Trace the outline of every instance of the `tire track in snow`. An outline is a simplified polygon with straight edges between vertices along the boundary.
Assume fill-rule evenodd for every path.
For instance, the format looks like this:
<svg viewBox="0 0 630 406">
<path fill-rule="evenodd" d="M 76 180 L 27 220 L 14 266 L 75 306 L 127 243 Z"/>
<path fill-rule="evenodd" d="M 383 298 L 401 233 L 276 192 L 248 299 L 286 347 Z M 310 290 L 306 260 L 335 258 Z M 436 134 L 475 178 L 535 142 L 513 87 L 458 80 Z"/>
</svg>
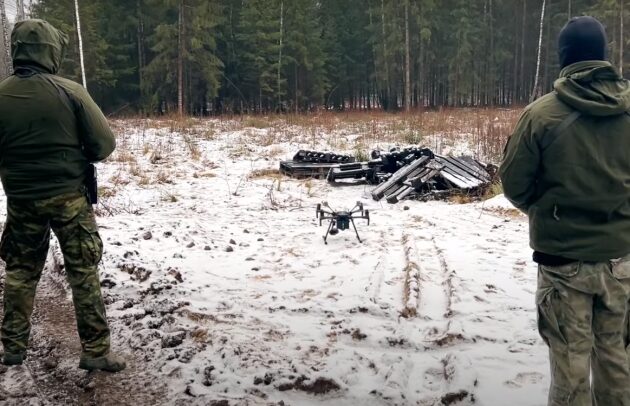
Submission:
<svg viewBox="0 0 630 406">
<path fill-rule="evenodd" d="M 443 395 L 420 400 L 418 404 L 424 405 L 460 403 L 458 404 L 473 404 L 475 399 L 474 392 L 477 380 L 471 361 L 461 353 L 457 353 L 457 345 L 464 341 L 464 337 L 457 321 L 453 319 L 454 313 L 452 307 L 455 293 L 456 273 L 450 268 L 436 237 L 437 225 L 420 217 L 415 217 L 416 222 L 421 224 L 421 234 L 416 232 L 415 237 L 408 233 L 403 239 L 408 264 L 416 264 L 419 275 L 417 297 L 417 315 L 426 323 L 423 333 L 430 346 L 430 350 L 439 351 L 444 348 L 453 349 L 439 358 L 436 363 L 420 370 L 425 388 Z"/>
<path fill-rule="evenodd" d="M 385 275 L 384 270 L 387 266 L 388 262 L 388 257 L 387 253 L 384 249 L 383 252 L 380 256 L 378 261 L 371 273 L 369 279 L 368 284 L 365 288 L 365 290 L 369 296 L 369 300 L 374 304 L 378 304 L 380 298 L 380 294 L 382 287 Z M 385 234 L 382 230 L 380 233 L 380 241 L 382 242 L 386 241 Z"/>
</svg>

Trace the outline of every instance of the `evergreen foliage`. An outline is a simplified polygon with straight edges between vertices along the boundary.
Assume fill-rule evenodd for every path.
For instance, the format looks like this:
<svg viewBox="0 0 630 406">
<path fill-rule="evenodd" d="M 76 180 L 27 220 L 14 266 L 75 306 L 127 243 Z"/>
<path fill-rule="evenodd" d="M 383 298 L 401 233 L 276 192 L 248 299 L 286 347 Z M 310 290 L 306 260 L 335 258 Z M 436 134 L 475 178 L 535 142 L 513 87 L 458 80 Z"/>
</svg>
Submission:
<svg viewBox="0 0 630 406">
<path fill-rule="evenodd" d="M 610 61 L 618 67 L 625 63 L 624 73 L 630 71 L 627 61 L 621 61 L 630 44 L 622 32 L 621 0 L 548 0 L 542 41 L 539 89 L 534 88 L 542 0 L 230 0 L 81 0 L 81 13 L 89 91 L 106 110 L 155 113 L 182 112 L 199 115 L 227 112 L 309 111 L 319 109 L 402 109 L 409 91 L 412 108 L 451 106 L 497 106 L 527 103 L 531 94 L 541 94 L 549 90 L 558 74 L 556 36 L 570 15 L 590 14 L 600 18 L 607 28 L 610 41 Z M 72 40 L 63 65 L 63 75 L 79 80 L 78 55 L 72 0 L 40 0 L 33 5 L 32 15 L 48 20 L 68 33 Z M 406 26 L 409 30 L 409 49 L 406 48 Z M 622 16 L 627 19 L 630 9 L 627 5 Z M 408 68 L 411 83 L 405 87 Z"/>
</svg>

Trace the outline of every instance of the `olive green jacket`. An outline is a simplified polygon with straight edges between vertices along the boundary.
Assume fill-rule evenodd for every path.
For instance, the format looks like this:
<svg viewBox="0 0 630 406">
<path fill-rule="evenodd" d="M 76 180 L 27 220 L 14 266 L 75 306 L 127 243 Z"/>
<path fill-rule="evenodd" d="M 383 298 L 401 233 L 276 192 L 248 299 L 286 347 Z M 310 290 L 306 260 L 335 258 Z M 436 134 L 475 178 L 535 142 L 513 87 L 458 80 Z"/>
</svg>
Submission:
<svg viewBox="0 0 630 406">
<path fill-rule="evenodd" d="M 84 184 L 88 163 L 102 160 L 111 154 L 115 147 L 115 139 L 103 114 L 84 88 L 78 84 L 55 75 L 60 67 L 67 42 L 67 36 L 43 20 L 27 20 L 16 24 L 11 37 L 11 47 L 15 74 L 0 83 L 0 175 L 5 193 L 9 198 L 30 199 L 42 199 L 80 190 Z"/>
<path fill-rule="evenodd" d="M 603 261 L 624 256 L 630 252 L 630 115 L 630 84 L 606 61 L 587 61 L 570 65 L 561 72 L 561 76 L 554 84 L 555 91 L 543 97 L 526 108 L 507 144 L 500 173 L 505 195 L 516 207 L 528 215 L 530 226 L 530 246 L 537 251 L 580 261 Z M 550 132 L 577 109 L 582 115 L 549 141 Z"/>
</svg>

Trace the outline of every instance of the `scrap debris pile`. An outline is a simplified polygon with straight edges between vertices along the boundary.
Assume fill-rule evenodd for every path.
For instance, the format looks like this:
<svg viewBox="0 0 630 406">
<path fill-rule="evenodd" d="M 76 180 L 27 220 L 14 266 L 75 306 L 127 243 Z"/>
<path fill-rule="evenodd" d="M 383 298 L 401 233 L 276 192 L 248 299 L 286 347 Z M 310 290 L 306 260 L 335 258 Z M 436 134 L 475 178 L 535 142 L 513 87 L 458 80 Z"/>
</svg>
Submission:
<svg viewBox="0 0 630 406">
<path fill-rule="evenodd" d="M 291 161 L 280 162 L 280 171 L 289 176 L 300 178 L 325 178 L 332 183 L 344 180 L 362 180 L 378 186 L 372 191 L 372 197 L 378 201 L 384 199 L 390 203 L 396 203 L 404 199 L 414 198 L 419 199 L 431 199 L 443 197 L 456 193 L 479 194 L 492 183 L 496 170 L 495 165 L 486 165 L 468 156 L 464 156 L 456 158 L 438 155 L 425 148 L 410 147 L 403 149 L 394 149 L 386 153 L 376 150 L 372 152 L 370 161 L 357 162 L 353 156 L 302 150 L 297 153 Z"/>
</svg>

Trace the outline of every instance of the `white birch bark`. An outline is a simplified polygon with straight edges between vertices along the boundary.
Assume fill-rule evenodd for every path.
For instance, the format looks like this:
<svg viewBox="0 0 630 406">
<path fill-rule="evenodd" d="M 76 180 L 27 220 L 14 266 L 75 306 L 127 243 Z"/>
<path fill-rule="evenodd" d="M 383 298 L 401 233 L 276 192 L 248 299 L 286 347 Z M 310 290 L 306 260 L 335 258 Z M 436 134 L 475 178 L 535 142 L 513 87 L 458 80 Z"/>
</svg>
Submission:
<svg viewBox="0 0 630 406">
<path fill-rule="evenodd" d="M 542 49 L 543 30 L 544 26 L 544 21 L 546 5 L 546 0 L 543 0 L 541 13 L 540 28 L 538 46 L 537 63 L 535 80 L 533 89 L 530 98 L 530 103 L 533 102 L 538 95 L 539 91 L 538 87 L 540 78 L 540 69 Z"/>
<path fill-rule="evenodd" d="M 79 5 L 78 0 L 75 0 L 75 13 L 77 32 L 79 48 L 79 52 L 81 73 L 83 86 L 87 89 L 87 82 L 86 78 L 84 58 L 83 45 L 82 34 L 80 22 L 80 18 Z"/>
<path fill-rule="evenodd" d="M 2 27 L 3 42 L 4 52 L 0 59 L 3 63 L 0 71 L 1 79 L 12 74 L 12 61 L 10 48 L 9 31 L 9 25 L 6 10 L 5 0 L 0 0 L 0 20 Z"/>
<path fill-rule="evenodd" d="M 16 19 L 17 21 L 21 21 L 25 19 L 25 11 L 24 0 L 16 0 Z"/>
</svg>

